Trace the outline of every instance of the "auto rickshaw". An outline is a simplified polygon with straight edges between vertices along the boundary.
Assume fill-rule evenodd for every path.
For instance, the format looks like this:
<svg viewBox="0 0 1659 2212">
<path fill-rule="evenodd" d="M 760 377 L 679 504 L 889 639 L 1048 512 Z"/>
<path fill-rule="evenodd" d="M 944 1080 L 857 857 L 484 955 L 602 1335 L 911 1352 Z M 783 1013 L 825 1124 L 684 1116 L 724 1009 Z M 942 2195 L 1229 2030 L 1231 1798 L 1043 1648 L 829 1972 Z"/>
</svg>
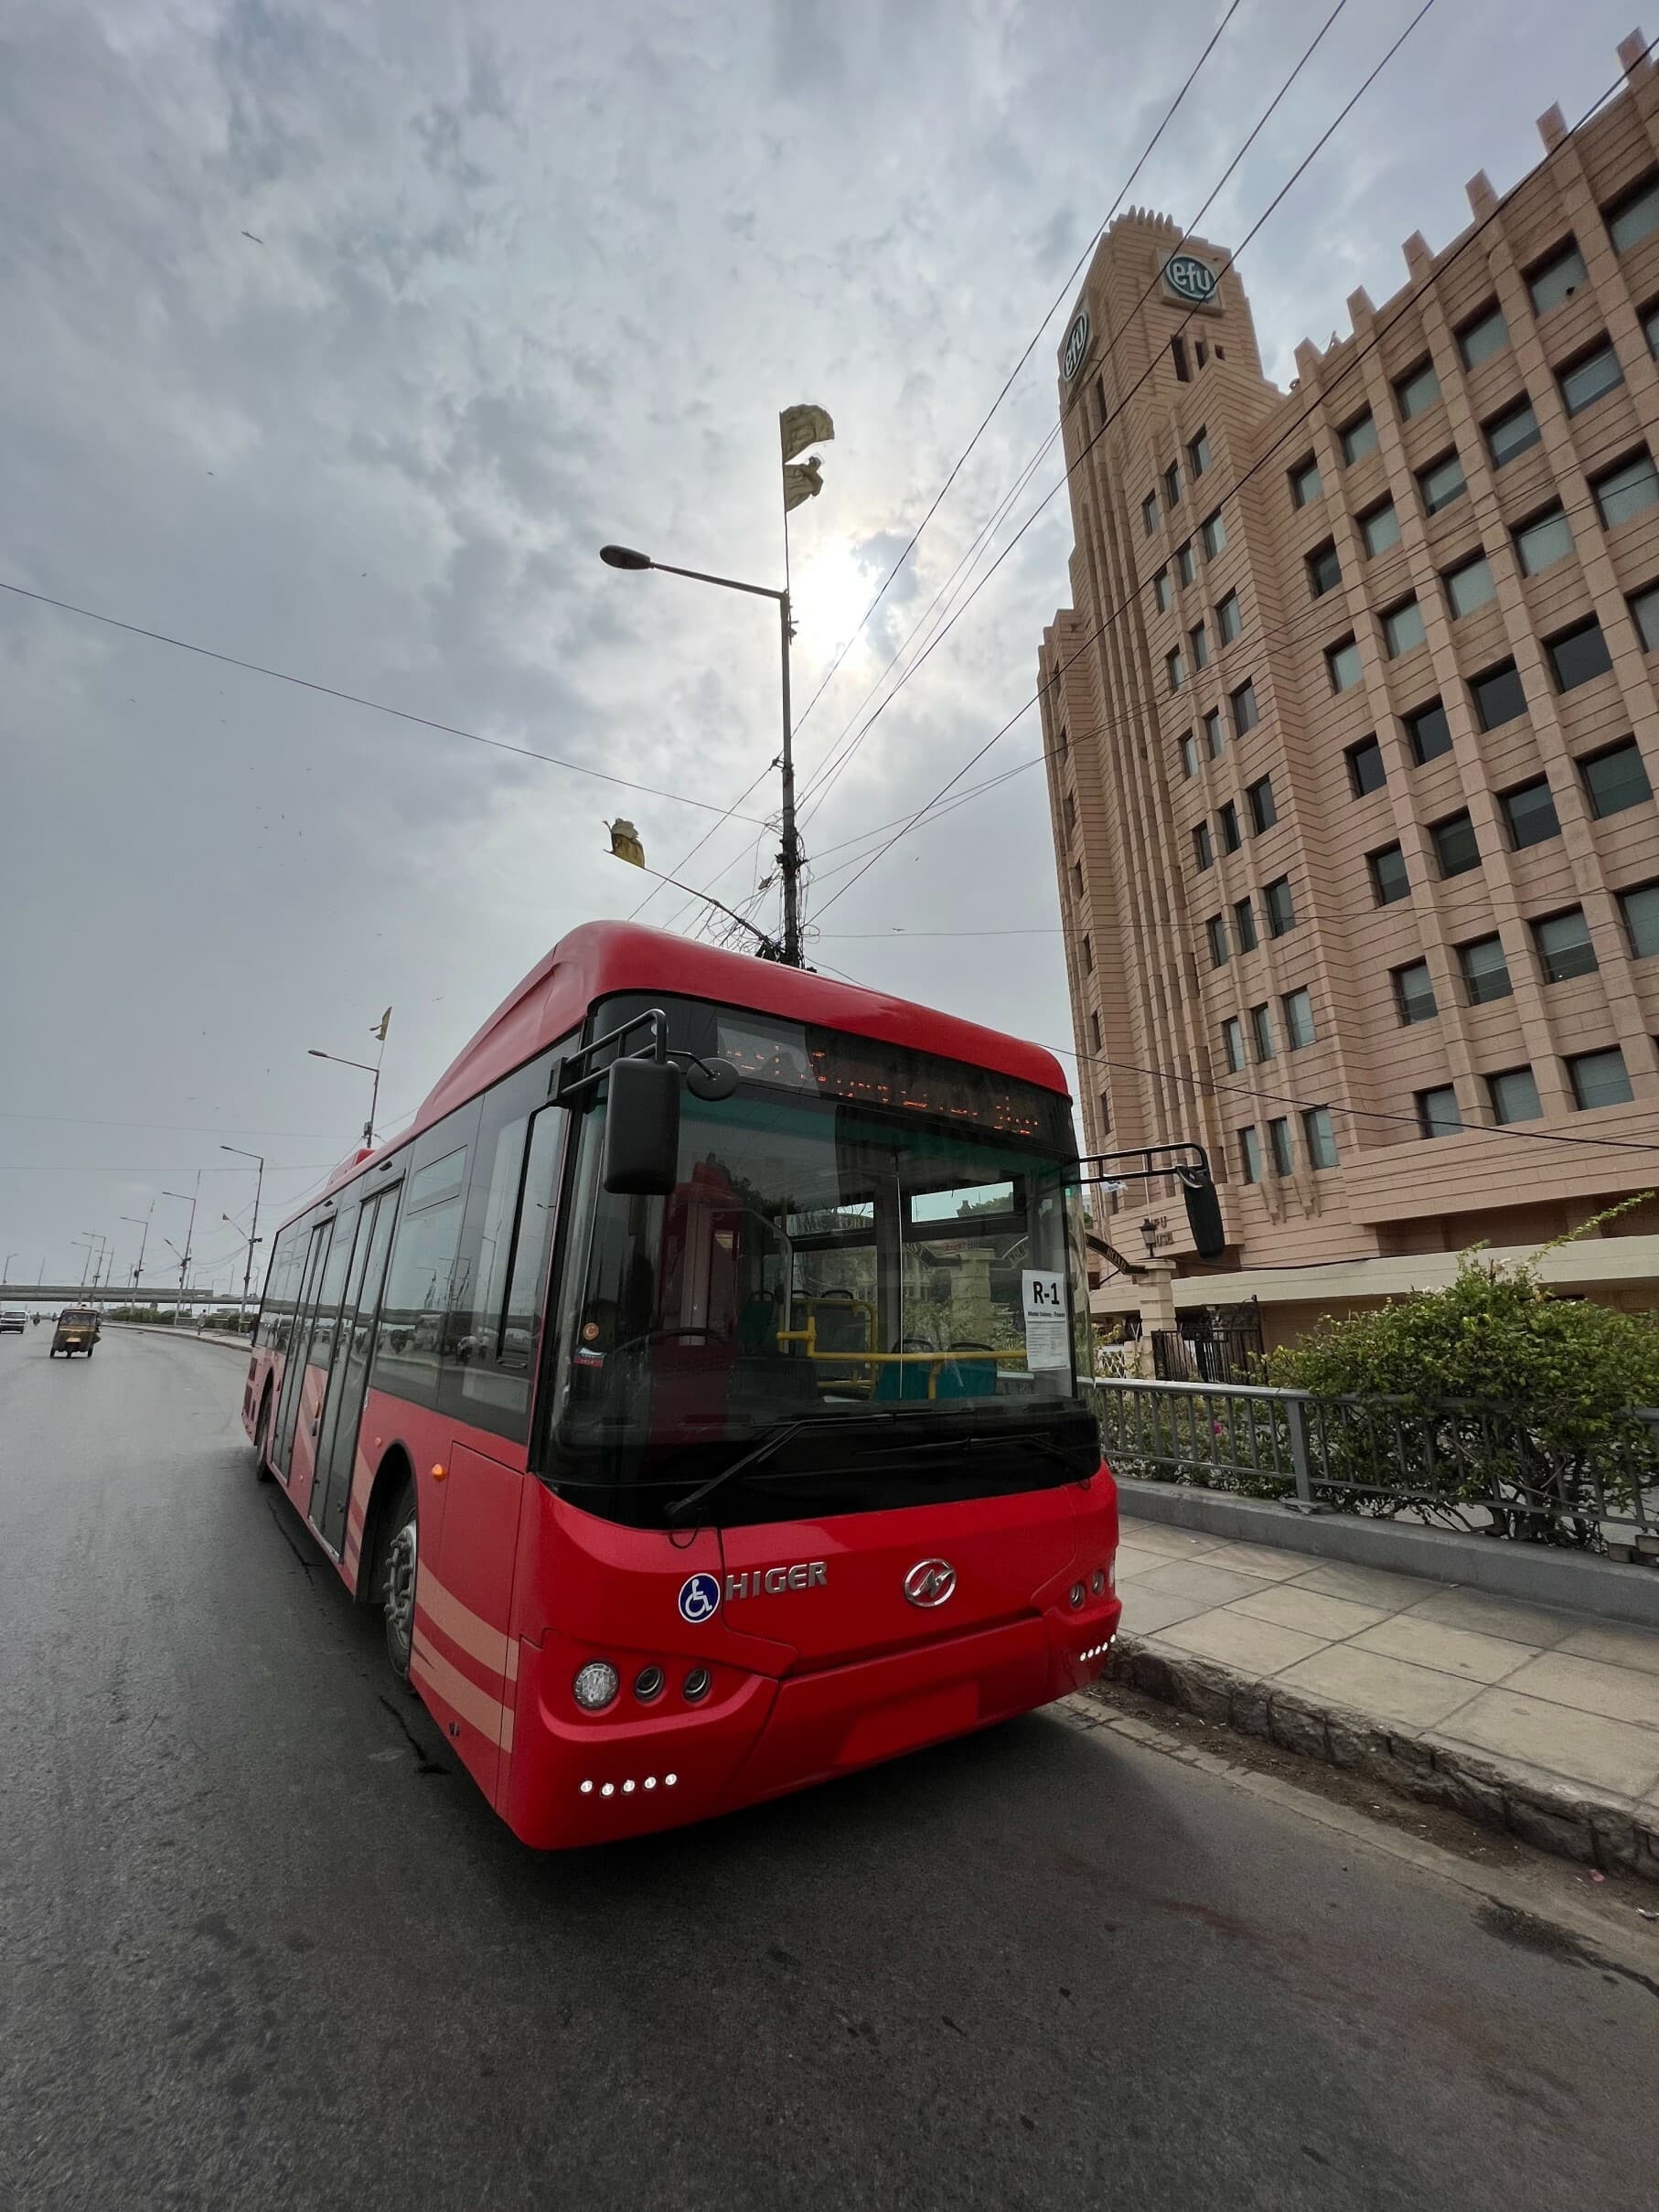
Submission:
<svg viewBox="0 0 1659 2212">
<path fill-rule="evenodd" d="M 96 1309 L 83 1308 L 65 1308 L 59 1315 L 48 1356 L 54 1356 L 60 1351 L 68 1357 L 79 1351 L 91 1357 L 101 1334 L 101 1318 Z"/>
</svg>

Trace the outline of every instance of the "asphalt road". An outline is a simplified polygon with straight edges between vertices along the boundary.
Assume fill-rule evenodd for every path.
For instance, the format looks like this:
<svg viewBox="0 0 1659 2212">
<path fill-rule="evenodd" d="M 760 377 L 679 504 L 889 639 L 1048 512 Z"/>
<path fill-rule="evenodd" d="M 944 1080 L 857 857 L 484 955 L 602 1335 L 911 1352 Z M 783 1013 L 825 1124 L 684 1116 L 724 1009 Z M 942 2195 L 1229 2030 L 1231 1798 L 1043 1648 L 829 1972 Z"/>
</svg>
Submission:
<svg viewBox="0 0 1659 2212">
<path fill-rule="evenodd" d="M 0 2197 L 16 2212 L 76 2207 L 476 2208 L 877 2207 L 1397 2207 L 1652 2209 L 1651 2100 L 1659 2072 L 1659 1983 L 1515 1941 L 1468 1890 L 1220 1779 L 1044 1715 L 754 1813 L 593 1857 L 535 1858 L 497 1824 L 412 1700 L 388 1686 L 373 1619 L 356 1614 L 271 1487 L 255 1485 L 236 1416 L 243 1363 L 213 1345 L 107 1334 L 94 1359 L 48 1362 L 45 1329 L 0 1341 Z"/>
</svg>

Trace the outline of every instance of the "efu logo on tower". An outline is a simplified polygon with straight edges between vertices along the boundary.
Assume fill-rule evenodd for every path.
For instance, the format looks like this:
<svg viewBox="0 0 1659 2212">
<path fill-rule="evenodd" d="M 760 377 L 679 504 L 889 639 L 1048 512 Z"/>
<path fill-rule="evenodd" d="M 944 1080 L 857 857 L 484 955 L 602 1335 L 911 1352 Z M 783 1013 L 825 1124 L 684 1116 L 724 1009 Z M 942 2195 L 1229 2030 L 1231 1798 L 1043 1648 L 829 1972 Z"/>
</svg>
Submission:
<svg viewBox="0 0 1659 2212">
<path fill-rule="evenodd" d="M 1062 349 L 1061 363 L 1064 380 L 1068 384 L 1074 380 L 1088 352 L 1091 335 L 1091 326 L 1087 311 L 1085 307 L 1080 309 L 1068 331 Z"/>
<path fill-rule="evenodd" d="M 1171 256 L 1164 264 L 1162 274 L 1165 289 L 1183 304 L 1196 307 L 1216 306 L 1218 278 L 1209 265 L 1193 254 L 1178 251 Z"/>
</svg>

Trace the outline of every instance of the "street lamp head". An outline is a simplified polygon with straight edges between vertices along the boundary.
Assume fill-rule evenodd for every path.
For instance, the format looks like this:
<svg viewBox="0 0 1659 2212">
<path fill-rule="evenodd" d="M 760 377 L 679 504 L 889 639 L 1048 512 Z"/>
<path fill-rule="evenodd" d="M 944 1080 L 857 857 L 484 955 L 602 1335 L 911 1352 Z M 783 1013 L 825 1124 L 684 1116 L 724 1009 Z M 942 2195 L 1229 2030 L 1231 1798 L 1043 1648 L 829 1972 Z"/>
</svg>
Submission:
<svg viewBox="0 0 1659 2212">
<path fill-rule="evenodd" d="M 309 1056 L 321 1057 L 326 1059 L 332 1056 L 317 1048 L 307 1048 Z"/>
<path fill-rule="evenodd" d="M 632 571 L 648 571 L 655 566 L 651 557 L 645 553 L 630 548 L 611 544 L 600 548 L 600 557 L 603 562 L 615 569 Z"/>
</svg>

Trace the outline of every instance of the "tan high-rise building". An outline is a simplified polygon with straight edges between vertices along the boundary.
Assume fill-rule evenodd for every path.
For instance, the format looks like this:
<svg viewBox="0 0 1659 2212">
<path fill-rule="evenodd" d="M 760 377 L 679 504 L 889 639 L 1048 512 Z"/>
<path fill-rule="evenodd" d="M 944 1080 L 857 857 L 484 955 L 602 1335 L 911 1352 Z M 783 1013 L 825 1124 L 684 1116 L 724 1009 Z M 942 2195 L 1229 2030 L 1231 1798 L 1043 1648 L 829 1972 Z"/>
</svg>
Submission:
<svg viewBox="0 0 1659 2212">
<path fill-rule="evenodd" d="M 1571 135 L 1557 110 L 1540 120 L 1546 158 L 1508 197 L 1473 178 L 1469 228 L 1441 251 L 1407 240 L 1407 284 L 1382 307 L 1354 294 L 1351 337 L 1300 346 L 1289 394 L 1264 379 L 1249 305 L 1224 249 L 1140 211 L 1116 220 L 1097 251 L 1061 354 L 1061 401 L 1075 528 L 1071 600 L 1043 640 L 1043 719 L 1088 1149 L 1196 1138 L 1207 1147 L 1221 1187 L 1231 1272 L 1179 1286 L 1178 1303 L 1260 1296 L 1270 1338 L 1292 1333 L 1318 1310 L 1440 1278 L 1471 1242 L 1529 1248 L 1659 1180 L 1659 80 L 1632 39 L 1622 48 L 1627 87 L 1593 122 Z M 1557 1264 L 1560 1278 L 1636 1305 L 1659 1303 L 1659 1204 L 1648 1204 Z M 1138 1260 L 1146 1194 L 1130 1185 L 1105 1232 Z M 1158 1198 L 1183 1277 L 1199 1273 L 1180 1208 Z M 1120 1279 L 1099 1303 L 1136 1304 Z"/>
</svg>

